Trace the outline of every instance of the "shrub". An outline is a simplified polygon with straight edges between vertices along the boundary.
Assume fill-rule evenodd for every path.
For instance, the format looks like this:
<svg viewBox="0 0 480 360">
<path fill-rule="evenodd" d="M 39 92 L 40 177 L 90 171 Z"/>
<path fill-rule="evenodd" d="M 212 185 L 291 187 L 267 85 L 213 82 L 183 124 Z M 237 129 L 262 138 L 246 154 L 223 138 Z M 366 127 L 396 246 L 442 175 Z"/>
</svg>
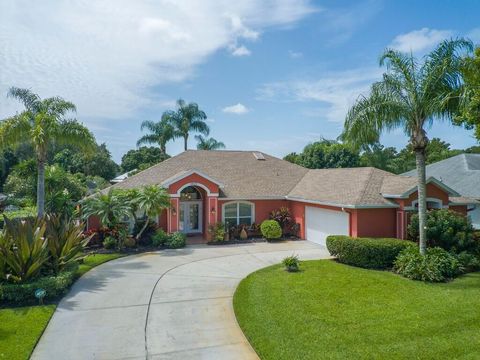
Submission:
<svg viewBox="0 0 480 360">
<path fill-rule="evenodd" d="M 5 217 L 5 229 L 2 235 L 3 239 L 0 242 L 0 255 L 4 258 L 5 266 L 5 277 L 10 281 L 17 283 L 23 283 L 31 280 L 38 276 L 49 256 L 47 246 L 47 242 L 43 240 L 46 226 L 44 221 L 39 219 L 9 219 Z"/>
<path fill-rule="evenodd" d="M 167 243 L 169 236 L 163 229 L 157 229 L 151 238 L 152 244 L 153 246 L 158 247 L 165 245 Z"/>
<path fill-rule="evenodd" d="M 208 230 L 209 233 L 212 240 L 213 241 L 224 241 L 225 237 L 225 224 L 222 222 L 217 222 L 217 223 L 209 225 Z"/>
<path fill-rule="evenodd" d="M 128 236 L 124 241 L 124 243 L 125 247 L 130 248 L 134 248 L 136 245 L 136 241 L 134 237 Z"/>
<path fill-rule="evenodd" d="M 47 292 L 44 300 L 54 300 L 65 294 L 75 279 L 75 271 L 72 270 L 62 272 L 55 276 L 48 276 L 42 277 L 35 281 L 29 282 L 22 284 L 0 284 L 0 302 L 16 305 L 24 305 L 37 303 L 38 301 L 35 297 L 35 291 L 38 289 L 43 289 Z"/>
<path fill-rule="evenodd" d="M 186 235 L 183 233 L 179 232 L 175 232 L 169 236 L 167 242 L 166 241 L 166 246 L 171 249 L 175 249 L 184 247 L 186 244 Z"/>
<path fill-rule="evenodd" d="M 336 257 L 339 262 L 355 266 L 366 268 L 373 268 L 382 269 L 391 268 L 396 258 L 401 251 L 407 248 L 416 246 L 413 242 L 390 238 L 353 238 L 348 236 L 332 235 L 327 237 L 326 245 L 331 255 Z"/>
<path fill-rule="evenodd" d="M 290 229 L 293 223 L 293 219 L 291 215 L 290 210 L 288 207 L 281 207 L 281 208 L 274 210 L 270 213 L 270 219 L 278 222 L 282 230 L 283 235 L 284 234 L 288 233 L 291 229 Z"/>
<path fill-rule="evenodd" d="M 294 255 L 284 258 L 282 262 L 288 272 L 293 272 L 299 271 L 299 260 L 298 256 Z"/>
<path fill-rule="evenodd" d="M 462 252 L 456 256 L 458 261 L 459 261 L 460 265 L 464 272 L 472 272 L 480 270 L 480 261 L 479 257 L 473 254 L 466 252 Z"/>
<path fill-rule="evenodd" d="M 103 245 L 105 249 L 114 249 L 117 245 L 117 240 L 114 238 L 110 236 L 109 236 L 105 238 L 103 242 Z"/>
<path fill-rule="evenodd" d="M 282 230 L 280 225 L 277 221 L 273 220 L 266 220 L 262 222 L 261 227 L 261 232 L 263 236 L 267 239 L 279 239 L 282 235 Z"/>
<path fill-rule="evenodd" d="M 480 245 L 478 240 L 475 236 L 473 227 L 468 217 L 451 210 L 444 209 L 438 210 L 430 210 L 427 214 L 427 219 L 426 223 L 427 231 L 426 230 L 427 243 L 429 247 L 440 247 L 448 251 L 453 251 L 459 253 L 463 251 L 474 252 L 478 252 Z M 414 241 L 418 241 L 419 235 L 419 225 L 418 214 L 413 214 L 407 230 L 408 237 Z"/>
<path fill-rule="evenodd" d="M 400 253 L 394 263 L 394 270 L 401 275 L 410 279 L 431 282 L 443 282 L 458 275 L 461 271 L 460 264 L 456 257 L 440 247 L 431 248 L 427 248 L 425 255 L 421 255 L 417 246 L 404 250 Z"/>
<path fill-rule="evenodd" d="M 84 256 L 83 251 L 93 235 L 93 234 L 88 237 L 84 237 L 82 233 L 85 224 L 72 222 L 63 216 L 49 215 L 46 218 L 46 230 L 47 244 L 50 255 L 48 263 L 53 270 L 55 274 L 57 274 L 64 269 L 74 263 L 76 263 Z"/>
</svg>

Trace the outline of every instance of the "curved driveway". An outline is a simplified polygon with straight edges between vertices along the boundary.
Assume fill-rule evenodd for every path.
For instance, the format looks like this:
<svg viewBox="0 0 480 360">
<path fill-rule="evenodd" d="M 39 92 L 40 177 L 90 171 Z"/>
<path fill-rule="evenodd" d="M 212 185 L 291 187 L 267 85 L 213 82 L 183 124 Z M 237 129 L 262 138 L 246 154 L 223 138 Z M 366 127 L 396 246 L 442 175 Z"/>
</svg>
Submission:
<svg viewBox="0 0 480 360">
<path fill-rule="evenodd" d="M 90 271 L 77 281 L 69 293 L 60 303 L 46 330 L 32 355 L 33 359 L 199 359 L 257 359 L 256 355 L 245 338 L 236 321 L 232 304 L 232 297 L 240 280 L 255 270 L 280 262 L 283 258 L 294 253 L 302 259 L 315 259 L 329 257 L 325 248 L 307 241 L 293 241 L 278 243 L 261 243 L 232 246 L 191 246 L 178 250 L 168 250 L 131 256 L 106 263 Z"/>
</svg>

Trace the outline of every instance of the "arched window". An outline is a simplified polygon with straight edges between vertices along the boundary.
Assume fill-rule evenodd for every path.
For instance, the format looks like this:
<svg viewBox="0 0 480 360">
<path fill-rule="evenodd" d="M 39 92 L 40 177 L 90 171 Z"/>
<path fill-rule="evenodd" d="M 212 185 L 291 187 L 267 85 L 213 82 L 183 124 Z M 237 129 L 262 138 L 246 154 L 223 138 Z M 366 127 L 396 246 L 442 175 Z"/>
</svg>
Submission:
<svg viewBox="0 0 480 360">
<path fill-rule="evenodd" d="M 223 205 L 223 212 L 222 210 L 223 218 L 223 222 L 229 227 L 236 225 L 250 225 L 256 220 L 254 219 L 255 213 L 254 204 L 249 202 L 241 201 L 243 202 L 230 202 Z"/>
<path fill-rule="evenodd" d="M 193 186 L 188 186 L 181 191 L 180 196 L 180 200 L 185 201 L 201 200 L 201 195 L 199 191 Z"/>
</svg>

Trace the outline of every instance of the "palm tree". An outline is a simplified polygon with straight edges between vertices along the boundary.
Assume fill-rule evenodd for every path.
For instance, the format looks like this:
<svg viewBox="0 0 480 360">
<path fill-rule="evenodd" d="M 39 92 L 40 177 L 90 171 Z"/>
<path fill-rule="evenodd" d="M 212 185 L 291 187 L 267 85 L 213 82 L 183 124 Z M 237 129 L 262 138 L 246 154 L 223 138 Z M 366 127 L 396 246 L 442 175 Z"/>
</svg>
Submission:
<svg viewBox="0 0 480 360">
<path fill-rule="evenodd" d="M 214 150 L 223 149 L 226 147 L 224 143 L 213 138 L 208 138 L 204 137 L 201 135 L 196 135 L 195 138 L 198 142 L 197 147 L 198 150 Z"/>
<path fill-rule="evenodd" d="M 145 216 L 145 224 L 136 236 L 136 239 L 139 240 L 142 234 L 148 226 L 152 217 L 156 217 L 160 215 L 162 211 L 170 207 L 170 197 L 168 193 L 165 189 L 160 187 L 156 185 L 149 185 L 141 189 L 136 195 L 134 201 L 139 210 L 144 212 Z"/>
<path fill-rule="evenodd" d="M 186 104 L 184 100 L 180 99 L 177 102 L 177 111 L 168 111 L 163 114 L 162 119 L 165 118 L 174 128 L 174 138 L 184 138 L 184 150 L 188 150 L 188 140 L 190 132 L 197 132 L 202 134 L 208 136 L 209 132 L 209 128 L 205 121 L 207 117 L 204 111 L 199 109 L 198 104 L 194 103 Z"/>
<path fill-rule="evenodd" d="M 347 114 L 341 139 L 356 145 L 372 144 L 378 141 L 381 133 L 398 128 L 402 129 L 409 138 L 416 157 L 416 165 L 418 176 L 419 246 L 421 255 L 425 253 L 426 243 L 426 186 L 425 163 L 425 149 L 428 143 L 426 128 L 437 121 L 444 120 L 452 121 L 452 117 L 458 109 L 460 101 L 457 95 L 460 91 L 462 86 L 462 79 L 460 71 L 462 50 L 472 51 L 472 42 L 462 39 L 443 41 L 430 53 L 423 58 L 421 63 L 411 54 L 405 54 L 388 48 L 380 58 L 380 66 L 386 65 L 387 72 L 383 74 L 383 79 L 373 84 L 369 96 L 361 96 Z"/>
<path fill-rule="evenodd" d="M 25 107 L 24 111 L 4 120 L 0 125 L 0 147 L 5 148 L 18 146 L 24 143 L 31 143 L 35 150 L 38 170 L 37 191 L 37 210 L 39 218 L 44 215 L 45 201 L 45 169 L 48 148 L 53 144 L 66 144 L 75 145 L 87 151 L 94 150 L 95 140 L 91 132 L 75 120 L 68 120 L 64 118 L 67 113 L 76 111 L 75 105 L 59 97 L 42 99 L 36 94 L 27 89 L 13 87 L 8 91 L 8 96 L 19 100 Z"/>
<path fill-rule="evenodd" d="M 84 200 L 82 208 L 82 215 L 85 220 L 92 216 L 97 216 L 103 225 L 109 228 L 113 228 L 121 222 L 125 218 L 131 216 L 131 205 L 129 201 L 125 201 L 126 197 L 123 191 L 111 189 L 106 193 L 98 193 L 95 195 Z"/>
<path fill-rule="evenodd" d="M 141 125 L 141 130 L 147 129 L 150 133 L 143 136 L 137 141 L 137 146 L 145 144 L 158 144 L 162 153 L 162 154 L 166 154 L 166 144 L 174 138 L 174 130 L 173 125 L 169 123 L 168 117 L 165 112 L 159 122 L 149 121 L 143 121 Z"/>
</svg>

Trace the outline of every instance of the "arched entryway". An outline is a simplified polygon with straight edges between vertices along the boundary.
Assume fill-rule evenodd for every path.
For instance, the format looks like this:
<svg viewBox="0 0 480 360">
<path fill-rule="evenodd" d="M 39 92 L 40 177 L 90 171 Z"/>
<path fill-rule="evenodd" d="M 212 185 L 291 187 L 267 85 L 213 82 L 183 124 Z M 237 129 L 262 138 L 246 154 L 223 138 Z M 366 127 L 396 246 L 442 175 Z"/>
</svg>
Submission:
<svg viewBox="0 0 480 360">
<path fill-rule="evenodd" d="M 179 213 L 179 231 L 188 234 L 202 234 L 204 229 L 203 219 L 204 205 L 203 206 L 204 194 L 204 190 L 194 186 L 187 186 L 180 192 Z"/>
</svg>

